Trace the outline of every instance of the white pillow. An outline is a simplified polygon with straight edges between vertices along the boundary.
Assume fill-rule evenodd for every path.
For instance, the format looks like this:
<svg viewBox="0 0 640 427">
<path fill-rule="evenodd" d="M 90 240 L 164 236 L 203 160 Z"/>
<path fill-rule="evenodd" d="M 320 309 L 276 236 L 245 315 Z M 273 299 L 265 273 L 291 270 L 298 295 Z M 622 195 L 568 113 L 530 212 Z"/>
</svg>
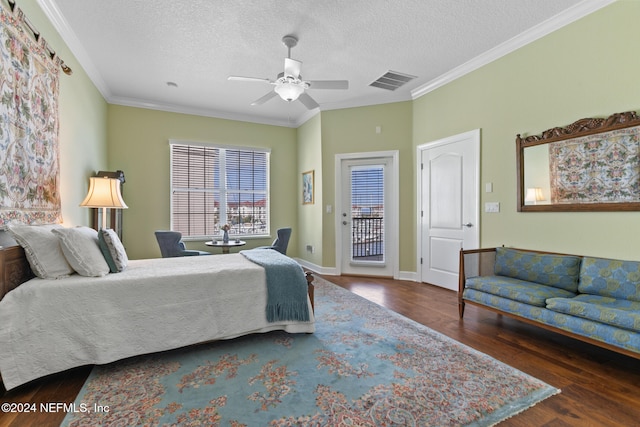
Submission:
<svg viewBox="0 0 640 427">
<path fill-rule="evenodd" d="M 77 273 L 83 276 L 96 277 L 104 276 L 109 273 L 110 269 L 99 247 L 97 231 L 88 227 L 76 227 L 74 228 L 64 228 L 51 230 L 59 239 L 65 257 L 69 263 Z"/>
<path fill-rule="evenodd" d="M 9 224 L 7 229 L 11 236 L 24 248 L 26 256 L 33 272 L 37 276 L 44 279 L 55 279 L 67 276 L 74 273 L 73 269 L 67 261 L 60 246 L 59 240 L 51 231 L 55 229 L 59 229 L 64 228 L 59 224 L 47 225 L 39 225 Z"/>
<path fill-rule="evenodd" d="M 125 269 L 128 263 L 128 257 L 125 249 L 115 231 L 111 229 L 102 229 L 98 232 L 99 246 L 106 261 L 109 266 L 111 273 L 121 272 Z"/>
</svg>

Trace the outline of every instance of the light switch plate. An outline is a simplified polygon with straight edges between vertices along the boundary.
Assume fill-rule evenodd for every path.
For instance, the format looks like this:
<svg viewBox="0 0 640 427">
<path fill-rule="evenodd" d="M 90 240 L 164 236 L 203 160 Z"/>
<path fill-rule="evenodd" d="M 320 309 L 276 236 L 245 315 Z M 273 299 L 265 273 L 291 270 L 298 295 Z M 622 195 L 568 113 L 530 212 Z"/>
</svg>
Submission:
<svg viewBox="0 0 640 427">
<path fill-rule="evenodd" d="M 500 203 L 498 202 L 486 202 L 485 205 L 485 212 L 490 213 L 496 213 L 500 212 Z"/>
<path fill-rule="evenodd" d="M 493 192 L 493 186 L 492 182 L 489 182 L 485 184 L 485 192 L 487 193 L 489 193 Z"/>
</svg>

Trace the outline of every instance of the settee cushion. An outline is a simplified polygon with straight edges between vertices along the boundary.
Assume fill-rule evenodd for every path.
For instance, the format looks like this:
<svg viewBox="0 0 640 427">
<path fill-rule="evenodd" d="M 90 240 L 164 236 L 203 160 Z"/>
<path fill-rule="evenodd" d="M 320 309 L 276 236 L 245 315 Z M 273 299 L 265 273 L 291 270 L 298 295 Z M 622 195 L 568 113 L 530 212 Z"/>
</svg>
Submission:
<svg viewBox="0 0 640 427">
<path fill-rule="evenodd" d="M 640 262 L 634 261 L 626 261 L 589 257 L 584 257 L 581 268 L 580 275 L 579 292 L 586 294 L 597 295 L 640 302 Z"/>
<path fill-rule="evenodd" d="M 496 257 L 494 271 L 496 275 L 509 277 L 550 286 L 577 293 L 581 261 L 581 257 L 568 255 L 561 255 L 530 252 L 501 247 L 496 249 Z"/>
<path fill-rule="evenodd" d="M 551 310 L 599 322 L 633 331 L 640 332 L 640 302 L 593 295 L 580 295 L 574 298 L 550 298 L 547 302 L 547 308 Z"/>
<path fill-rule="evenodd" d="M 566 314 L 544 308 L 521 303 L 512 300 L 470 289 L 465 289 L 464 294 L 466 300 L 476 302 L 486 306 L 495 308 L 503 312 L 528 319 L 572 333 L 635 352 L 640 352 L 640 333 L 626 329 L 612 326 L 602 322 L 594 321 L 576 316 Z"/>
<path fill-rule="evenodd" d="M 547 298 L 570 298 L 576 295 L 574 293 L 554 287 L 503 276 L 479 276 L 466 279 L 466 288 L 480 291 L 485 293 L 502 297 L 519 302 L 540 307 L 545 307 Z"/>
</svg>

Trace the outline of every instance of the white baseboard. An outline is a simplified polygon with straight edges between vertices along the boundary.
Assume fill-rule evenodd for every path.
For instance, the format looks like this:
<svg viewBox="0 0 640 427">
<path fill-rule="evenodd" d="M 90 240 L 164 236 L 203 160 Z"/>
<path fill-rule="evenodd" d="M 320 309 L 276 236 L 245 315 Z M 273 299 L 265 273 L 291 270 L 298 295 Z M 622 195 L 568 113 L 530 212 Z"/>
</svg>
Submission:
<svg viewBox="0 0 640 427">
<path fill-rule="evenodd" d="M 333 275 L 333 276 L 337 275 L 337 271 L 335 267 L 323 267 L 299 258 L 294 259 L 302 266 L 316 273 L 323 275 Z"/>
<path fill-rule="evenodd" d="M 315 264 L 300 258 L 295 258 L 298 263 L 302 266 L 318 274 L 330 276 L 334 276 L 338 275 L 337 269 L 334 267 L 327 267 L 319 266 Z M 417 273 L 409 271 L 400 271 L 399 274 L 398 280 L 413 281 L 417 281 Z"/>
<path fill-rule="evenodd" d="M 406 271 L 400 271 L 398 279 L 401 280 L 412 281 L 416 282 L 417 280 L 417 274 L 416 272 Z"/>
</svg>

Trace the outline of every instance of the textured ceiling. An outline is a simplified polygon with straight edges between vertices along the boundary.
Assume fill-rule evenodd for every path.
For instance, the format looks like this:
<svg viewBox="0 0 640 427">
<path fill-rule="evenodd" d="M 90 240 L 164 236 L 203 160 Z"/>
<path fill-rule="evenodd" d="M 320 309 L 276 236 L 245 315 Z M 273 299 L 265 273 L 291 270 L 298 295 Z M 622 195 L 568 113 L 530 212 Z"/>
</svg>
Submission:
<svg viewBox="0 0 640 427">
<path fill-rule="evenodd" d="M 280 39 L 291 33 L 300 39 L 298 45 L 292 49 L 292 58 L 302 61 L 302 77 L 306 80 L 347 79 L 349 90 L 307 90 L 323 110 L 385 103 L 412 99 L 421 94 L 604 6 L 612 0 L 319 0 L 107 0 L 37 0 L 107 101 L 112 103 L 296 127 L 318 111 L 309 111 L 298 101 L 290 103 L 275 97 L 261 106 L 249 105 L 274 88 L 266 83 L 227 81 L 229 74 L 274 79 L 282 70 L 287 51 Z M 414 75 L 418 78 L 394 92 L 368 86 L 388 70 Z"/>
</svg>

